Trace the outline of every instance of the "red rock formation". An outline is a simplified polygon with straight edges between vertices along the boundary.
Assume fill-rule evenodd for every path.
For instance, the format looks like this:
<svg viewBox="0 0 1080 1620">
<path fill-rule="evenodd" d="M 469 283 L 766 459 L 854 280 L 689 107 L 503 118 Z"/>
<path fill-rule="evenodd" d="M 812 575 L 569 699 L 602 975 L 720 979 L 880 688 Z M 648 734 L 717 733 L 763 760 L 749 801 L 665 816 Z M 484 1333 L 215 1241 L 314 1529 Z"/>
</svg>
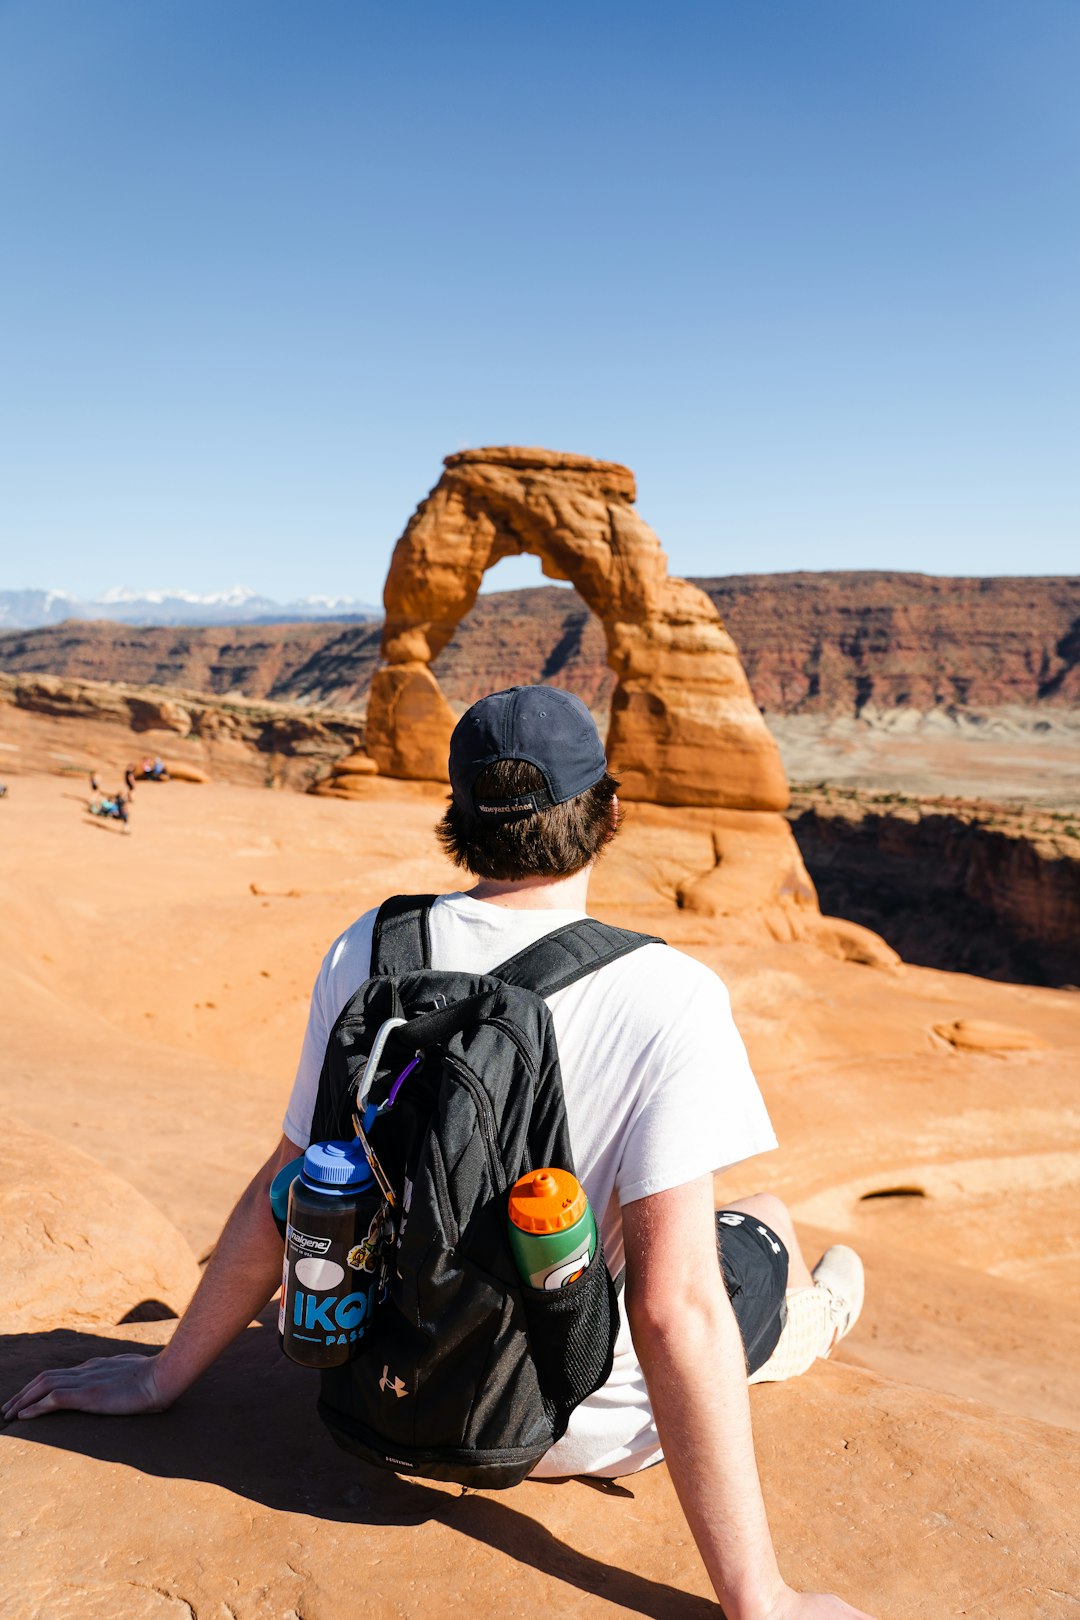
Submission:
<svg viewBox="0 0 1080 1620">
<path fill-rule="evenodd" d="M 1073 1118 L 1080 1039 L 1075 997 L 918 970 L 892 975 L 838 962 L 800 946 L 745 947 L 730 928 L 676 906 L 677 887 L 715 866 L 718 813 L 637 806 L 597 872 L 598 902 L 618 877 L 622 904 L 597 914 L 674 936 L 725 979 L 782 1144 L 780 1151 L 717 1180 L 720 1199 L 764 1183 L 793 1207 L 808 1254 L 850 1241 L 867 1259 L 867 1305 L 853 1337 L 800 1380 L 750 1390 L 757 1453 L 782 1570 L 794 1586 L 839 1591 L 883 1620 L 1065 1620 L 1075 1608 L 1079 1326 L 1068 1309 L 1077 1182 Z M 443 887 L 452 877 L 431 837 L 432 807 L 413 784 L 381 779 L 382 801 L 345 806 L 222 786 L 154 795 L 155 836 L 108 840 L 82 827 L 63 782 L 25 777 L 0 810 L 5 927 L 0 932 L 0 1104 L 5 1120 L 48 1134 L 60 1197 L 35 1245 L 8 1217 L 4 1233 L 41 1272 L 72 1266 L 71 1304 L 101 1286 L 86 1316 L 113 1323 L 129 1309 L 127 1257 L 153 1230 L 127 1201 L 102 1209 L 93 1249 L 54 1252 L 72 1232 L 64 1200 L 79 1187 L 53 1149 L 76 1147 L 129 1174 L 202 1255 L 276 1133 L 319 960 L 328 938 L 388 891 Z M 718 1614 L 664 1464 L 600 1492 L 582 1480 L 468 1495 L 368 1471 L 333 1445 L 315 1416 L 313 1383 L 279 1353 L 272 1307 L 169 1412 L 133 1420 L 54 1414 L 4 1431 L 0 1502 L 8 1529 L 0 1571 L 0 1613 L 18 1620 L 147 1620 L 304 1615 L 313 1619 L 564 1611 L 578 1620 Z M 0 1388 L 13 1393 L 42 1369 L 116 1351 L 149 1350 L 170 1337 L 172 1323 L 70 1328 L 67 1287 L 33 1328 L 0 1339 Z M 1011 1052 L 958 1049 L 930 1027 L 983 1021 L 1030 1029 L 1045 1044 Z M 248 876 L 281 899 L 252 897 Z"/>
<path fill-rule="evenodd" d="M 723 576 L 693 581 L 708 593 L 733 636 L 756 701 L 770 713 L 854 714 L 862 707 L 929 709 L 948 705 L 981 711 L 1012 705 L 1050 712 L 1080 703 L 1080 578 L 949 579 L 882 571 Z M 0 635 L 0 670 L 183 687 L 198 691 L 363 708 L 378 659 L 381 625 L 338 624 L 142 629 L 108 623 L 72 623 Z M 577 691 L 597 711 L 607 710 L 615 677 L 607 665 L 604 629 L 577 592 L 548 588 L 481 595 L 457 626 L 433 665 L 452 708 L 464 707 L 490 688 L 493 670 L 505 684 L 545 680 Z"/>
<path fill-rule="evenodd" d="M 1080 982 L 1080 822 L 1067 812 L 1039 811 L 958 800 L 900 800 L 900 795 L 864 795 L 847 790 L 797 792 L 791 818 L 798 844 L 826 909 L 876 930 L 909 961 L 997 979 L 1066 986 Z"/>
<path fill-rule="evenodd" d="M 868 572 L 728 576 L 700 581 L 733 631 L 757 702 L 768 712 L 854 714 L 866 705 L 924 710 L 952 706 L 982 710 L 1005 706 L 1080 705 L 1080 578 L 945 578 L 908 573 Z"/>
<path fill-rule="evenodd" d="M 6 1332 L 117 1323 L 140 1308 L 159 1317 L 181 1313 L 199 1281 L 199 1268 L 187 1241 L 165 1216 L 131 1185 L 78 1150 L 9 1120 L 0 1139 L 0 1202 L 5 1210 L 4 1265 L 0 1272 L 0 1315 Z"/>
<path fill-rule="evenodd" d="M 432 775 L 432 762 L 445 758 L 454 716 L 428 669 L 473 604 L 485 571 L 504 557 L 525 552 L 537 555 L 547 576 L 571 581 L 605 629 L 608 662 L 618 677 L 612 697 L 608 752 L 628 800 L 776 811 L 787 803 L 787 787 L 777 751 L 753 702 L 733 644 L 710 601 L 688 582 L 668 577 L 661 543 L 633 509 L 634 475 L 617 464 L 541 450 L 507 447 L 463 452 L 446 459 L 444 476 L 417 510 L 394 551 L 385 590 L 384 667 L 373 677 L 366 748 L 385 773 L 418 778 Z"/>
<path fill-rule="evenodd" d="M 67 621 L 58 625 L 0 635 L 0 671 L 11 674 L 48 674 L 77 679 L 184 688 L 204 693 L 276 700 L 305 697 L 313 701 L 347 703 L 353 700 L 342 689 L 361 680 L 364 694 L 377 658 L 382 625 L 321 623 L 196 627 L 134 627 L 106 621 Z M 309 664 L 317 659 L 323 690 L 311 690 Z M 334 681 L 334 673 L 341 668 L 341 642 L 347 650 L 348 680 Z"/>
<path fill-rule="evenodd" d="M 359 716 L 240 699 L 216 700 L 188 691 L 34 675 L 0 675 L 0 735 L 3 739 L 4 774 L 100 769 L 122 771 L 126 764 L 149 754 L 162 754 L 178 779 L 206 781 L 207 776 L 252 784 L 306 789 L 339 759 L 357 749 L 363 726 Z"/>
</svg>

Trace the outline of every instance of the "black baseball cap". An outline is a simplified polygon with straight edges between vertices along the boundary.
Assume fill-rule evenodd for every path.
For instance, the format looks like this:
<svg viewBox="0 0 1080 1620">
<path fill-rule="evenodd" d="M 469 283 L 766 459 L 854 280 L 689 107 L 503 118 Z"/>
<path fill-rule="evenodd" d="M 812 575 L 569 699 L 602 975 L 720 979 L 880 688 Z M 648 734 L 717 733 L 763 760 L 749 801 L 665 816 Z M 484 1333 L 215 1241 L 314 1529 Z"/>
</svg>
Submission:
<svg viewBox="0 0 1080 1620">
<path fill-rule="evenodd" d="M 600 780 L 607 770 L 607 759 L 596 726 L 584 702 L 570 692 L 542 685 L 514 687 L 485 696 L 469 708 L 456 725 L 450 742 L 449 773 L 454 800 L 484 821 L 529 814 L 576 797 Z M 486 767 L 502 760 L 530 761 L 542 773 L 546 787 L 506 800 L 477 799 L 474 791 L 477 778 Z"/>
</svg>

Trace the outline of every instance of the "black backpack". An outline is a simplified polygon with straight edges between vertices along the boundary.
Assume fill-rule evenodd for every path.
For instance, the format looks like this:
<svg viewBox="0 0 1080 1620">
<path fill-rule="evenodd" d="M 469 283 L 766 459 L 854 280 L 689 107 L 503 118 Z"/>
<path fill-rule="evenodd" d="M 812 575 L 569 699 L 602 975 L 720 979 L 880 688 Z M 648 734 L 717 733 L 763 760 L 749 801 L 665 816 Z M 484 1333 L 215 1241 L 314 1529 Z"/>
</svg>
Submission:
<svg viewBox="0 0 1080 1620">
<path fill-rule="evenodd" d="M 532 1169 L 551 1165 L 574 1171 L 554 1029 L 545 997 L 653 939 L 587 919 L 559 928 L 485 976 L 431 969 L 427 916 L 433 896 L 389 899 L 378 912 L 369 977 L 341 1011 L 328 1040 L 312 1125 L 312 1141 L 351 1138 L 358 1086 L 370 1082 L 369 1102 L 387 1102 L 395 1081 L 412 1065 L 390 1108 L 370 1125 L 369 1141 L 397 1197 L 386 1293 L 353 1360 L 321 1373 L 320 1414 L 341 1447 L 387 1470 L 484 1488 L 507 1488 L 523 1479 L 566 1430 L 572 1410 L 609 1377 L 619 1322 L 617 1296 L 600 1247 L 582 1276 L 562 1289 L 546 1291 L 521 1283 L 507 1239 L 507 1196 L 515 1180 Z M 406 1019 L 385 1041 L 373 1080 L 364 1070 L 379 1027 L 392 1018 Z"/>
</svg>

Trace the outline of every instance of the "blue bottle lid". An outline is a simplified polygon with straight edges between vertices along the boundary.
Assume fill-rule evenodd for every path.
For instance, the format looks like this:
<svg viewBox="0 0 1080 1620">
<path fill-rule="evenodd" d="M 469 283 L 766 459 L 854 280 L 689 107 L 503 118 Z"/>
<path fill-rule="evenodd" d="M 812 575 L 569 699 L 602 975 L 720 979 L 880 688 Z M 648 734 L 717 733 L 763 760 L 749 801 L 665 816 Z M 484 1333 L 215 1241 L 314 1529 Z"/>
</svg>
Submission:
<svg viewBox="0 0 1080 1620">
<path fill-rule="evenodd" d="M 275 1221 L 282 1225 L 287 1219 L 289 1195 L 293 1181 L 300 1175 L 303 1163 L 303 1156 L 301 1155 L 282 1168 L 276 1175 L 271 1185 L 269 1197 L 272 1211 Z"/>
<path fill-rule="evenodd" d="M 361 1143 L 356 1140 L 350 1142 L 336 1141 L 313 1144 L 308 1147 L 304 1155 L 302 1177 L 304 1183 L 314 1190 L 334 1194 L 341 1194 L 364 1189 L 372 1182 L 373 1176 Z"/>
</svg>

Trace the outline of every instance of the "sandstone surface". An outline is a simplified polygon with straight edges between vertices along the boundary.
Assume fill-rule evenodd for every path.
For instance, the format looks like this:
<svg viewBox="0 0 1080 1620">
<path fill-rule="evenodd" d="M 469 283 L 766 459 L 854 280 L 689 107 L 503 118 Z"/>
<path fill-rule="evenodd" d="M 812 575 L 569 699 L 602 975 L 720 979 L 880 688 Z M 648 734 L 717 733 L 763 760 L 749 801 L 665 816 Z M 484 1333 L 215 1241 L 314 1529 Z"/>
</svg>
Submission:
<svg viewBox="0 0 1080 1620">
<path fill-rule="evenodd" d="M 961 1019 L 933 1025 L 934 1033 L 959 1050 L 1001 1052 L 1020 1051 L 1037 1049 L 1043 1045 L 1039 1037 L 1030 1030 L 984 1020 Z"/>
<path fill-rule="evenodd" d="M 759 894 L 763 925 L 787 933 L 811 928 L 809 863 L 832 921 L 812 931 L 821 949 L 857 959 L 864 950 L 886 964 L 900 954 L 923 964 L 961 967 L 1000 979 L 1069 984 L 1079 982 L 1080 824 L 1075 807 L 1043 810 L 1014 803 L 858 790 L 821 783 L 815 788 L 797 786 L 790 818 L 802 847 L 800 854 L 777 819 L 766 812 L 709 811 L 717 835 L 678 897 L 680 905 L 715 915 L 744 910 L 748 895 Z M 205 781 L 209 776 L 243 783 L 308 788 L 344 799 L 377 795 L 377 764 L 363 751 L 361 717 L 273 704 L 208 699 L 195 693 L 35 676 L 0 676 L 0 773 L 7 777 L 38 768 L 83 778 L 95 769 L 108 790 L 119 785 L 124 765 L 150 752 L 164 755 L 177 782 Z M 133 700 L 140 716 L 165 703 L 189 715 L 190 732 L 133 730 Z M 1012 764 L 1018 799 L 1045 790 L 1039 772 L 1018 752 Z M 917 739 L 909 735 L 886 750 L 893 769 L 908 771 Z M 959 744 L 939 741 L 942 771 L 962 769 Z M 986 741 L 972 744 L 986 758 Z"/>
<path fill-rule="evenodd" d="M 914 968 L 887 973 L 758 926 L 770 908 L 693 910 L 678 900 L 717 867 L 717 812 L 631 805 L 625 830 L 596 871 L 598 914 L 660 932 L 723 974 L 782 1147 L 722 1179 L 718 1197 L 764 1185 L 788 1199 L 812 1253 L 839 1238 L 867 1256 L 867 1309 L 836 1364 L 820 1364 L 796 1384 L 751 1392 L 763 1477 L 782 1564 L 792 1581 L 841 1591 L 885 1620 L 1064 1620 L 1075 1611 L 1080 1259 L 1074 1217 L 1080 1166 L 1074 1078 L 1080 1051 L 1078 995 Z M 83 823 L 61 777 L 20 776 L 1 804 L 0 876 L 7 925 L 0 936 L 0 1097 L 5 1117 L 84 1154 L 137 1188 L 201 1256 L 278 1131 L 317 966 L 330 939 L 385 892 L 451 888 L 457 880 L 430 837 L 442 790 L 375 777 L 352 803 L 212 781 L 196 791 L 146 791 L 135 838 L 105 838 Z M 386 1619 L 467 1612 L 510 1618 L 542 1609 L 688 1620 L 717 1612 L 663 1466 L 603 1493 L 579 1481 L 470 1496 L 372 1478 L 334 1449 L 315 1418 L 311 1381 L 282 1362 L 268 1316 L 172 1412 L 135 1421 L 60 1415 L 5 1431 L 0 1488 L 8 1534 L 0 1575 L 0 1611 L 16 1620 L 165 1620 L 194 1613 L 238 1620 L 338 1620 L 362 1612 Z M 75 1326 L 64 1312 L 0 1342 L 0 1378 L 11 1389 L 42 1366 L 162 1342 L 170 1322 L 116 1326 L 129 1305 L 122 1287 L 93 1307 L 97 1325 Z M 931 1030 L 964 1022 L 1006 1025 L 1038 1035 L 1038 1049 L 958 1049 Z"/>
<path fill-rule="evenodd" d="M 447 758 L 455 717 L 426 661 L 412 659 L 389 665 L 377 671 L 370 690 L 365 731 L 365 752 L 386 776 L 439 781 L 447 780 Z"/>
<path fill-rule="evenodd" d="M 387 773 L 416 778 L 431 775 L 431 760 L 445 760 L 454 713 L 423 675 L 473 605 L 485 572 L 508 555 L 536 554 L 547 577 L 570 580 L 604 628 L 608 662 L 618 678 L 611 697 L 608 755 L 629 800 L 767 811 L 784 809 L 788 791 L 778 754 L 753 701 L 733 643 L 708 598 L 686 581 L 670 578 L 659 540 L 634 510 L 635 484 L 630 470 L 617 464 L 543 450 L 503 447 L 461 452 L 446 458 L 444 475 L 414 515 L 394 550 L 385 588 L 384 660 L 372 683 L 365 748 Z M 415 721 L 408 727 L 399 721 L 399 709 Z"/>
<path fill-rule="evenodd" d="M 69 1327 L 110 1326 L 132 1317 L 178 1315 L 187 1303 L 200 1277 L 190 1245 L 158 1208 L 126 1181 L 82 1152 L 16 1122 L 7 1122 L 0 1144 L 0 1221 L 2 1225 L 4 1264 L 0 1272 L 0 1331 L 33 1332 L 63 1323 Z"/>
<path fill-rule="evenodd" d="M 718 1197 L 764 1184 L 789 1200 L 812 1252 L 841 1238 L 868 1258 L 867 1310 L 836 1365 L 821 1364 L 796 1384 L 751 1392 L 762 1474 L 782 1563 L 791 1580 L 842 1592 L 885 1620 L 1066 1620 L 1079 1585 L 1076 1537 L 1080 1259 L 1072 1216 L 1080 1174 L 1074 1080 L 1080 1045 L 1076 994 L 1003 985 L 915 967 L 888 974 L 757 926 L 770 908 L 693 910 L 679 899 L 716 869 L 720 812 L 631 805 L 624 832 L 595 874 L 599 914 L 660 931 L 723 974 L 783 1146 L 725 1179 Z M 0 939 L 1 1095 L 6 1116 L 126 1178 L 203 1256 L 242 1185 L 275 1141 L 317 964 L 330 939 L 385 891 L 452 887 L 456 879 L 430 838 L 440 790 L 375 777 L 351 804 L 213 782 L 192 793 L 147 792 L 136 838 L 104 840 L 82 824 L 60 778 L 26 775 L 5 801 L 0 870 L 8 926 Z M 20 1620 L 231 1614 L 238 1620 L 336 1620 L 355 1614 L 360 1570 L 365 1613 L 395 1618 L 462 1611 L 509 1617 L 555 1605 L 571 1613 L 695 1617 L 717 1612 L 663 1466 L 605 1493 L 578 1482 L 471 1495 L 374 1479 L 333 1448 L 314 1417 L 311 1381 L 282 1362 L 268 1316 L 169 1414 L 131 1421 L 60 1415 L 5 1432 L 1 1492 L 10 1534 L 0 1575 L 0 1611 Z M 10 1389 L 39 1367 L 162 1342 L 171 1323 L 115 1325 L 130 1306 L 125 1288 L 109 1286 L 79 1327 L 64 1310 L 0 1342 L 0 1376 Z M 1034 1032 L 1038 1049 L 978 1050 L 940 1041 L 932 1027 L 983 1023 Z"/>
<path fill-rule="evenodd" d="M 173 760 L 168 767 L 170 779 L 176 781 L 197 784 L 205 784 L 209 779 L 208 774 L 197 767 L 184 762 Z"/>
<path fill-rule="evenodd" d="M 310 1392 L 278 1354 L 273 1329 L 253 1327 L 180 1407 L 153 1419 L 105 1421 L 65 1414 L 5 1438 L 5 1480 L 0 1492 L 20 1524 L 0 1578 L 19 1604 L 17 1620 L 165 1620 L 194 1612 L 257 1620 L 295 1615 L 317 1620 L 387 1620 L 458 1613 L 512 1620 L 556 1607 L 577 1617 L 649 1616 L 656 1620 L 703 1620 L 719 1614 L 662 1465 L 602 1493 L 579 1480 L 464 1496 L 438 1486 L 395 1483 L 338 1453 L 312 1417 Z M 755 1430 L 769 1513 L 784 1566 L 793 1580 L 811 1589 L 836 1589 L 891 1620 L 1068 1619 L 1075 1568 L 1062 1510 L 1080 1486 L 1076 1454 L 1065 1431 L 977 1403 L 931 1394 L 855 1367 L 823 1364 L 800 1386 L 764 1386 L 753 1394 Z M 93 1334 L 57 1333 L 48 1346 L 55 1360 L 150 1347 L 166 1336 L 168 1324 Z M 43 1344 L 21 1335 L 0 1350 L 0 1373 L 8 1383 L 35 1365 Z M 18 1501 L 33 1499 L 45 1469 L 53 1470 L 61 1498 L 23 1520 Z M 65 1556 L 58 1562 L 55 1539 L 64 1502 L 79 1501 L 80 1512 L 63 1521 Z"/>
</svg>

